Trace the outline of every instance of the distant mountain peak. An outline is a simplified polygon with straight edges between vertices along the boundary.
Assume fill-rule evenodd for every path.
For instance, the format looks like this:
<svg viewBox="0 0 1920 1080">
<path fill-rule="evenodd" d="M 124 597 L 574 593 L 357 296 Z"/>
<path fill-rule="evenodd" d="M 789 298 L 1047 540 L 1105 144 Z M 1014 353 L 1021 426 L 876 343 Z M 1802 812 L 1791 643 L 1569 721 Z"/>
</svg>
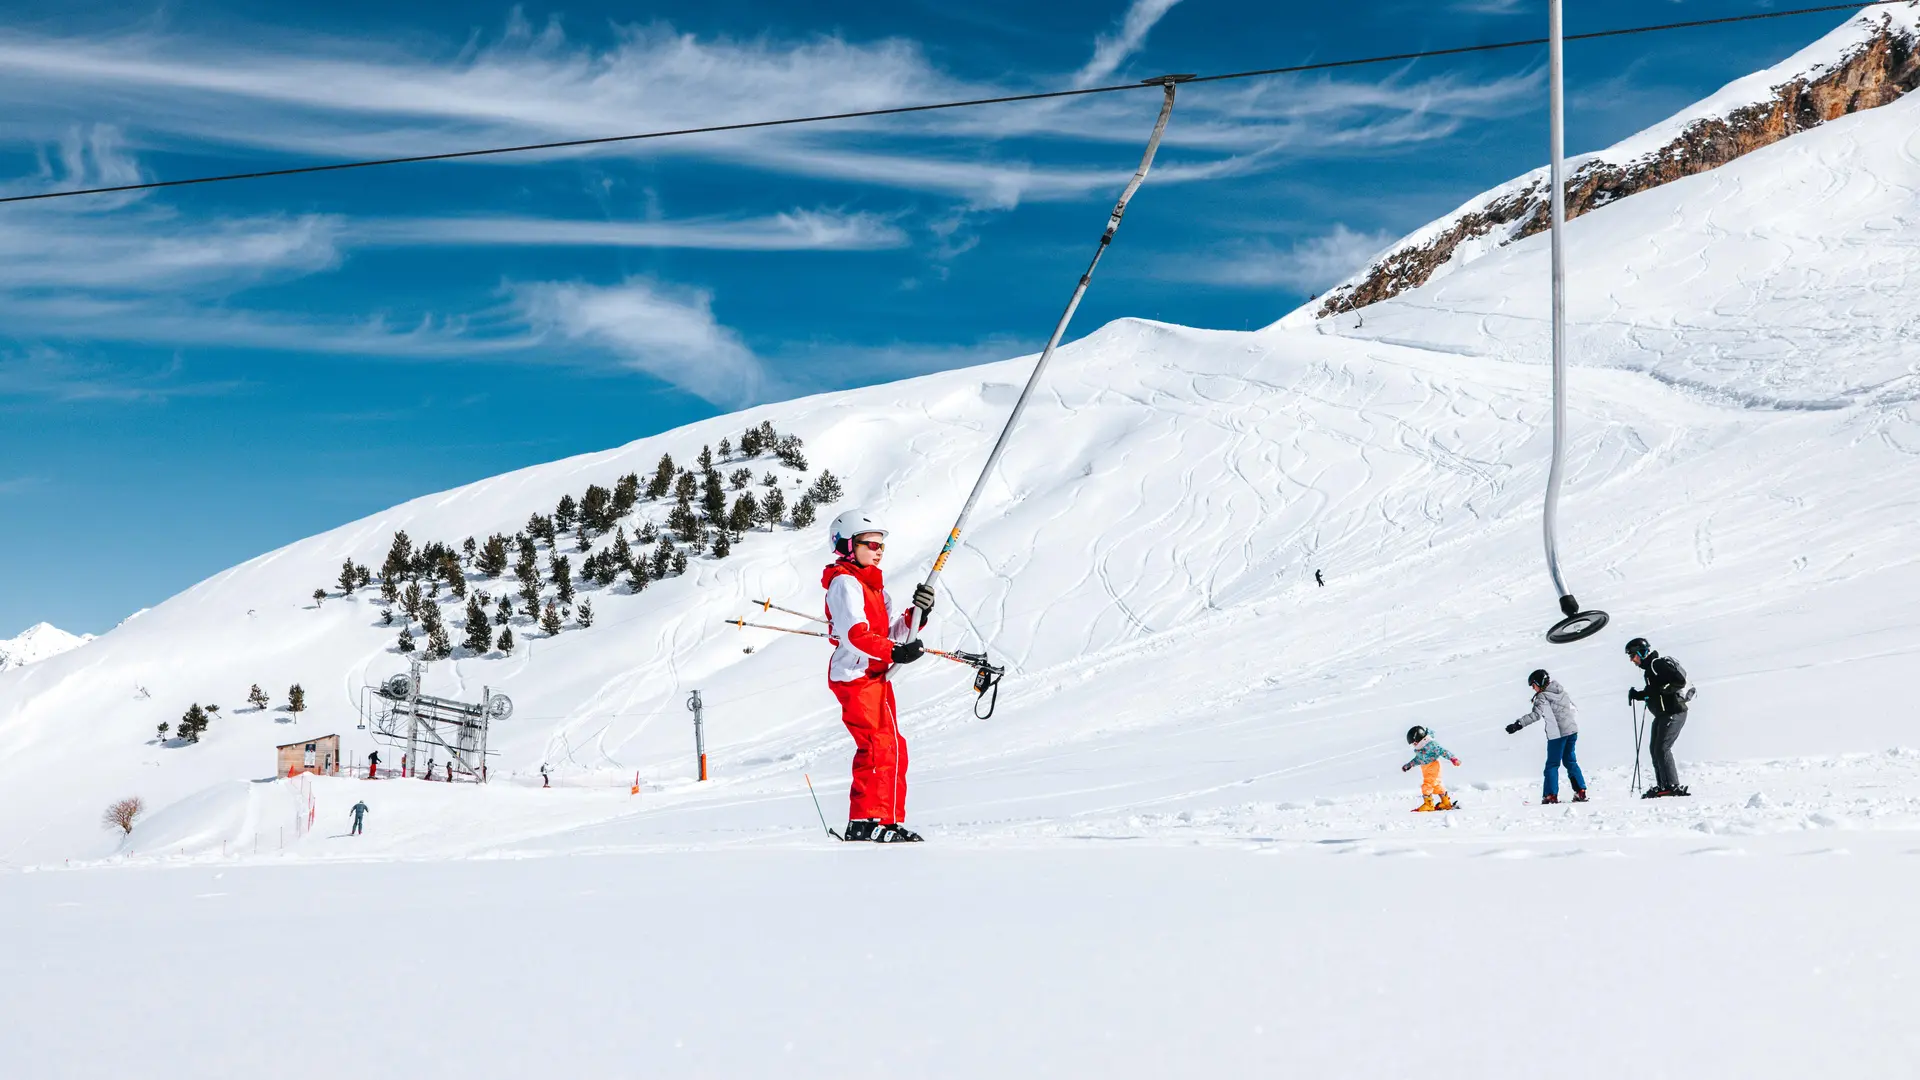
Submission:
<svg viewBox="0 0 1920 1080">
<path fill-rule="evenodd" d="M 74 635 L 45 622 L 39 622 L 12 639 L 0 639 L 0 671 L 29 665 L 75 649 L 93 640 L 93 635 Z"/>
<path fill-rule="evenodd" d="M 1920 0 L 1862 11 L 1822 38 L 1777 65 L 1735 81 L 1670 118 L 1602 151 L 1568 157 L 1566 212 L 1571 219 L 1637 193 L 1710 170 L 1797 133 L 1862 110 L 1885 106 L 1920 86 Z M 1549 169 L 1542 167 L 1480 195 L 1452 213 L 1404 237 L 1374 259 L 1362 271 L 1287 318 L 1287 323 L 1342 314 L 1401 295 L 1503 246 L 1549 228 Z"/>
</svg>

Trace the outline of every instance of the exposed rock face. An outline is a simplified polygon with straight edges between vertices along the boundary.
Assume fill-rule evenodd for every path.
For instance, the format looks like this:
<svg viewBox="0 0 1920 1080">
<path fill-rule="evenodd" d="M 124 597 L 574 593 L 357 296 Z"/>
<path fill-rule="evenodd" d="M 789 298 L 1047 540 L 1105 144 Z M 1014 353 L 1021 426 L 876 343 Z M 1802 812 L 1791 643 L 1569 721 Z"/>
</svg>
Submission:
<svg viewBox="0 0 1920 1080">
<path fill-rule="evenodd" d="M 1920 85 L 1920 41 L 1907 24 L 1882 17 L 1877 30 L 1836 63 L 1774 87 L 1771 98 L 1693 122 L 1668 144 L 1625 164 L 1595 159 L 1577 168 L 1567 181 L 1566 204 L 1571 219 L 1630 195 L 1709 170 L 1801 131 L 1852 113 L 1888 104 Z M 1360 277 L 1331 291 L 1314 314 L 1322 318 L 1368 306 L 1424 284 L 1465 245 L 1480 240 L 1485 247 L 1500 246 L 1550 229 L 1549 188 L 1544 173 L 1531 182 L 1460 214 L 1435 235 L 1425 235 L 1382 256 Z"/>
</svg>

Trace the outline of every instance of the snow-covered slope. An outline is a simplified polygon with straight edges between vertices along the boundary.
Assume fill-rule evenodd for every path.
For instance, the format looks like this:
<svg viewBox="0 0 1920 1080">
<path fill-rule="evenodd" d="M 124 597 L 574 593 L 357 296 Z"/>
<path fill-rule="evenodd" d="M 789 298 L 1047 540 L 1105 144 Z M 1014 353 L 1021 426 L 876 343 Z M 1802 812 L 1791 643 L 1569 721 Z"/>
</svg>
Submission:
<svg viewBox="0 0 1920 1080">
<path fill-rule="evenodd" d="M 44 622 L 36 624 L 12 639 L 0 639 L 0 671 L 21 667 L 38 662 L 82 646 L 93 639 L 93 635 L 74 635 Z"/>
<path fill-rule="evenodd" d="M 1827 35 L 1777 65 L 1735 81 L 1671 117 L 1601 151 L 1568 159 L 1567 212 L 1571 218 L 1683 178 L 1700 174 L 1825 122 L 1895 101 L 1920 84 L 1920 0 L 1864 9 Z M 1406 236 L 1372 259 L 1364 269 L 1289 317 L 1297 323 L 1361 309 L 1447 275 L 1504 246 L 1546 230 L 1549 222 L 1549 171 L 1544 166 L 1474 198 L 1455 211 Z"/>
</svg>

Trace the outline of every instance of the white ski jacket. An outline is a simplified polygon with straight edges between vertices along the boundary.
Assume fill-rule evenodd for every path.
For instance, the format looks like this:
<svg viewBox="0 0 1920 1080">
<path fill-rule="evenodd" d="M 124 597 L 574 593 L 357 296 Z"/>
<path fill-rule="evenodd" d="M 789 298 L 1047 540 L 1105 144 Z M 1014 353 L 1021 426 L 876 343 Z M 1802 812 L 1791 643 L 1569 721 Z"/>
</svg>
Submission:
<svg viewBox="0 0 1920 1080">
<path fill-rule="evenodd" d="M 835 648 L 829 663 L 829 680 L 835 682 L 848 682 L 874 673 L 889 661 L 889 657 L 870 654 L 853 643 L 852 632 L 866 623 L 868 629 L 894 643 L 905 643 L 909 638 L 906 612 L 894 617 L 891 598 L 882 590 L 878 597 L 880 610 L 876 612 L 868 603 L 867 591 L 854 575 L 844 574 L 831 579 L 826 588 L 826 607 L 829 621 L 828 632 Z M 887 621 L 883 626 L 871 626 L 873 615 L 883 615 Z"/>
<path fill-rule="evenodd" d="M 1547 687 L 1534 695 L 1530 712 L 1517 720 L 1522 727 L 1544 721 L 1547 738 L 1554 739 L 1576 734 L 1578 730 L 1574 703 L 1557 680 L 1550 680 Z"/>
</svg>

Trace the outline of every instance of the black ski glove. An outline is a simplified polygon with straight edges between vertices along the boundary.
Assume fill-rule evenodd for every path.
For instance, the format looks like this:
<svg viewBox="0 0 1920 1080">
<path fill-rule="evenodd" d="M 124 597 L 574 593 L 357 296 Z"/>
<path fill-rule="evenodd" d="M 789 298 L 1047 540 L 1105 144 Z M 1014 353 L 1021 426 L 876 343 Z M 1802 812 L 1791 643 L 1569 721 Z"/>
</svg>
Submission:
<svg viewBox="0 0 1920 1080">
<path fill-rule="evenodd" d="M 909 664 L 921 658 L 924 653 L 924 646 L 919 639 L 908 642 L 894 645 L 892 650 L 891 661 L 896 664 Z"/>
<path fill-rule="evenodd" d="M 1505 731 L 1509 734 L 1515 734 L 1522 730 L 1523 726 L 1519 721 L 1515 721 L 1506 726 Z"/>
<path fill-rule="evenodd" d="M 933 589 L 924 583 L 916 586 L 913 595 L 913 606 L 917 607 L 920 611 L 919 625 L 924 626 L 928 621 L 935 605 L 936 597 Z"/>
<path fill-rule="evenodd" d="M 1644 700 L 1645 696 L 1644 690 L 1639 688 L 1630 688 L 1628 692 L 1628 699 L 1630 703 L 1639 702 Z"/>
</svg>

